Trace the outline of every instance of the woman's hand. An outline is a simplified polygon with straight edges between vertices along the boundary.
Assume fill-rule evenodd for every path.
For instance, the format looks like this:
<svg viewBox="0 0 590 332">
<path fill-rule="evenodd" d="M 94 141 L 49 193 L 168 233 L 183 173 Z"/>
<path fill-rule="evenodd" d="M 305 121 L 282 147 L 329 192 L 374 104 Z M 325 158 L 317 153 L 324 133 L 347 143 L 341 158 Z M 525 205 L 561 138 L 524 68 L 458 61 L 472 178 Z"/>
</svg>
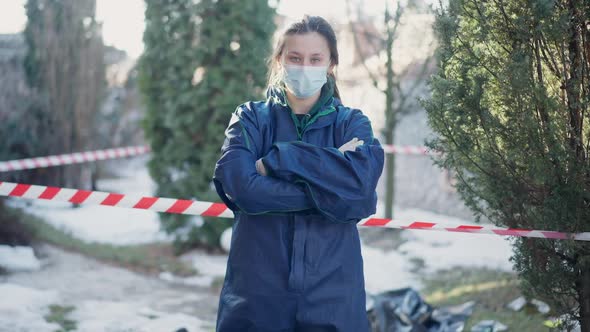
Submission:
<svg viewBox="0 0 590 332">
<path fill-rule="evenodd" d="M 343 155 L 345 151 L 355 151 L 356 147 L 357 147 L 364 144 L 364 141 L 362 140 L 358 140 L 357 136 L 356 138 L 355 136 L 353 139 L 348 142 L 344 144 L 339 148 L 338 149 Z"/>
<path fill-rule="evenodd" d="M 261 159 L 258 159 L 255 164 L 256 165 L 256 169 L 258 173 L 259 174 L 263 176 L 267 176 L 267 172 L 265 167 Z"/>
</svg>

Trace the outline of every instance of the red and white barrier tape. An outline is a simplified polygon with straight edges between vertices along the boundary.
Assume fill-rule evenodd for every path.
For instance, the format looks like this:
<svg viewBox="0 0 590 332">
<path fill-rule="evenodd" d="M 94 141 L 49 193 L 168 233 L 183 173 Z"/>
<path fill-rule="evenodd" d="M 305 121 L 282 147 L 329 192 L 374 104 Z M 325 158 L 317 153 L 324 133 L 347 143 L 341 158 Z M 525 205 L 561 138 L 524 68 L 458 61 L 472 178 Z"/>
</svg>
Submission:
<svg viewBox="0 0 590 332">
<path fill-rule="evenodd" d="M 62 188 L 4 182 L 0 182 L 0 196 L 5 196 L 66 202 L 81 204 L 99 205 L 149 210 L 159 212 L 233 218 L 233 212 L 226 207 L 225 204 L 204 202 L 189 200 L 141 196 L 137 195 L 126 195 L 113 193 Z"/>
<path fill-rule="evenodd" d="M 148 146 L 130 146 L 132 147 L 113 148 L 109 149 L 83 152 L 77 153 L 57 155 L 52 156 L 23 159 L 0 162 L 0 172 L 12 171 L 28 169 L 32 169 L 71 164 L 89 162 L 99 160 L 121 158 L 149 153 L 150 149 Z"/>
<path fill-rule="evenodd" d="M 33 158 L 13 160 L 0 162 L 0 172 L 15 171 L 19 170 L 43 168 L 47 167 L 79 163 L 90 162 L 100 160 L 122 158 L 150 153 L 150 148 L 147 146 L 134 146 L 108 149 L 75 153 Z M 426 147 L 420 146 L 411 146 L 383 145 L 383 150 L 387 153 L 406 155 L 433 155 L 438 152 L 429 151 Z"/>
<path fill-rule="evenodd" d="M 233 218 L 233 212 L 224 204 L 189 200 L 140 196 L 52 187 L 4 182 L 0 182 L 0 196 L 5 196 L 34 199 L 40 199 L 75 203 L 80 204 L 89 204 L 149 210 L 159 212 L 195 215 L 215 217 Z M 483 234 L 492 234 L 496 235 L 556 239 L 570 239 L 582 241 L 590 241 L 590 232 L 574 233 L 566 233 L 551 231 L 499 228 L 491 226 L 446 224 L 421 221 L 402 221 L 379 218 L 369 218 L 359 221 L 358 226 L 444 231 Z"/>
<path fill-rule="evenodd" d="M 434 151 L 428 150 L 428 148 L 424 146 L 409 146 L 389 145 L 383 145 L 384 152 L 392 154 L 411 155 L 436 155 L 440 153 Z"/>
<path fill-rule="evenodd" d="M 501 228 L 493 226 L 485 226 L 469 224 L 460 224 L 462 225 L 429 222 L 421 221 L 411 221 L 411 222 L 377 218 L 370 218 L 359 221 L 359 225 L 375 227 L 382 227 L 406 229 L 429 230 L 437 231 L 454 232 L 481 234 L 488 234 L 506 236 L 528 237 L 535 238 L 558 239 L 569 239 L 581 241 L 590 241 L 590 232 L 571 233 L 567 233 L 552 231 L 536 230 L 505 228 Z"/>
</svg>

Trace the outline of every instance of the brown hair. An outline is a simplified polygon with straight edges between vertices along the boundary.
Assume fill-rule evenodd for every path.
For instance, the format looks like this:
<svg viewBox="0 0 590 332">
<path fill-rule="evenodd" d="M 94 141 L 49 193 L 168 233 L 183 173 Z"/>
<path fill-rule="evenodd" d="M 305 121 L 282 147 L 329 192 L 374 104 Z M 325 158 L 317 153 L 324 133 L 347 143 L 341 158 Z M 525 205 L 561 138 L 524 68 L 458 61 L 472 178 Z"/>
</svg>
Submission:
<svg viewBox="0 0 590 332">
<path fill-rule="evenodd" d="M 338 65 L 339 61 L 339 56 L 337 46 L 337 42 L 335 33 L 330 24 L 323 17 L 305 15 L 302 20 L 292 24 L 280 37 L 271 57 L 268 62 L 269 72 L 268 82 L 269 86 L 273 86 L 280 85 L 281 79 L 278 66 L 279 60 L 284 50 L 286 37 L 289 36 L 299 34 L 304 34 L 312 32 L 317 32 L 325 38 L 329 46 L 331 65 Z M 333 72 L 328 74 L 329 78 L 332 77 L 334 84 L 334 96 L 340 99 L 340 96 L 338 88 L 336 84 L 336 77 Z"/>
</svg>

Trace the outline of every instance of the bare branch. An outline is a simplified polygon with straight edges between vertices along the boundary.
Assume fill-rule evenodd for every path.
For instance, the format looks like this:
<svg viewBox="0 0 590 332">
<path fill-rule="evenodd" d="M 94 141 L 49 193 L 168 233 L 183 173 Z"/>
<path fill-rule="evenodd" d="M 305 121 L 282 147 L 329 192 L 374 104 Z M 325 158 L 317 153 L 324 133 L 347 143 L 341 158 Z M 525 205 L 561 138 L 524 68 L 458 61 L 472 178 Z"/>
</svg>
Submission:
<svg viewBox="0 0 590 332">
<path fill-rule="evenodd" d="M 357 54 L 361 59 L 362 64 L 370 78 L 375 88 L 383 92 L 379 87 L 377 78 L 367 65 L 365 57 L 361 50 L 360 43 L 354 23 L 351 16 L 350 0 L 346 0 L 346 6 L 349 26 L 352 34 L 355 47 Z"/>
</svg>

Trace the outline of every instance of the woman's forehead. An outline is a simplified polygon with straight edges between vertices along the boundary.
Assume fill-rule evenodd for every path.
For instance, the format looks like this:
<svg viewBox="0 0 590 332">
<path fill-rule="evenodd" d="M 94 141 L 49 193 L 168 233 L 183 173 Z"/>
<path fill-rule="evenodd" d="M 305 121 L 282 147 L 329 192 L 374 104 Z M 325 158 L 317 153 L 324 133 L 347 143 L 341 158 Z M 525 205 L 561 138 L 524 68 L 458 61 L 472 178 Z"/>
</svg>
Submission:
<svg viewBox="0 0 590 332">
<path fill-rule="evenodd" d="M 311 33 L 289 35 L 285 37 L 285 54 L 292 53 L 302 55 L 319 55 L 330 56 L 330 51 L 329 46 L 326 40 L 323 36 L 316 32 L 309 32 Z"/>
</svg>

